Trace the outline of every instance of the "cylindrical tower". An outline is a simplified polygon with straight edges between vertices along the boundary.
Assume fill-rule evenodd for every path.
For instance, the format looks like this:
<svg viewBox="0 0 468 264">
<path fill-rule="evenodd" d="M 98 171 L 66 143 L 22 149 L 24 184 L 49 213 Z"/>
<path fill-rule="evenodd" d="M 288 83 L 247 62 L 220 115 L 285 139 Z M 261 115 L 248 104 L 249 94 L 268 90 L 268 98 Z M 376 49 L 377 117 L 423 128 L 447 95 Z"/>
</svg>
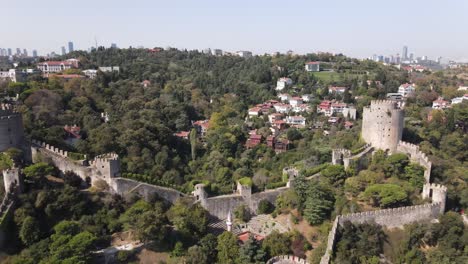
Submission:
<svg viewBox="0 0 468 264">
<path fill-rule="evenodd" d="M 371 102 L 370 107 L 365 107 L 363 111 L 362 131 L 361 135 L 365 142 L 370 143 L 373 147 L 384 150 L 388 150 L 393 154 L 396 150 L 398 143 L 401 139 L 404 125 L 404 111 L 398 108 L 395 101 L 385 100 L 376 100 Z"/>
<path fill-rule="evenodd" d="M 24 133 L 22 117 L 20 113 L 12 112 L 14 111 L 8 110 L 0 109 L 0 153 L 10 148 L 18 148 L 20 149 L 24 147 Z"/>
</svg>

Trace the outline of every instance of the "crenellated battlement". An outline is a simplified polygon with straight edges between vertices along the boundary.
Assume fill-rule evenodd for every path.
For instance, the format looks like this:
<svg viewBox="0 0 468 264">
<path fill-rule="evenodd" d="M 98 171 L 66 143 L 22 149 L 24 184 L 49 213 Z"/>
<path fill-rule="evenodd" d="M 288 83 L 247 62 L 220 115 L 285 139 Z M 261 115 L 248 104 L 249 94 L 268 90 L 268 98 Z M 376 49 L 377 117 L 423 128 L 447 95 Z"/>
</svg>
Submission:
<svg viewBox="0 0 468 264">
<path fill-rule="evenodd" d="M 118 161 L 119 159 L 119 158 L 118 154 L 114 153 L 109 153 L 105 154 L 102 154 L 95 157 L 90 163 L 93 164 L 103 163 L 113 161 Z"/>
<path fill-rule="evenodd" d="M 36 140 L 32 140 L 32 144 L 42 148 L 48 151 L 52 152 L 57 155 L 67 158 L 68 156 L 68 151 L 65 151 L 41 141 Z"/>
</svg>

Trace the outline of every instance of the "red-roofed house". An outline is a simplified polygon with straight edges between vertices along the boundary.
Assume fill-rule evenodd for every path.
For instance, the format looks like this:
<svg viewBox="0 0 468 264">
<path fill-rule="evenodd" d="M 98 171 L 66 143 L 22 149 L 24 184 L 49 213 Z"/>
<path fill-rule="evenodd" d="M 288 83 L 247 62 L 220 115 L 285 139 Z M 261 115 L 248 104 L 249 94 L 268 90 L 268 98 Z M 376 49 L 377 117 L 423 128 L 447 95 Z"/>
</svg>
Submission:
<svg viewBox="0 0 468 264">
<path fill-rule="evenodd" d="M 320 62 L 316 62 L 316 61 L 314 62 L 307 62 L 305 65 L 305 70 L 308 72 L 319 72 L 320 70 Z"/>
<path fill-rule="evenodd" d="M 177 137 L 188 140 L 189 139 L 190 131 L 180 131 L 180 132 L 173 134 Z"/>
<path fill-rule="evenodd" d="M 251 134 L 249 138 L 247 140 L 246 144 L 246 148 L 249 149 L 254 147 L 260 144 L 262 139 L 262 135 L 255 134 Z"/>
<path fill-rule="evenodd" d="M 264 238 L 263 236 L 251 233 L 250 231 L 247 231 L 242 233 L 237 236 L 238 240 L 244 243 L 248 240 L 251 235 L 252 235 L 254 239 L 258 241 L 262 241 Z"/>
<path fill-rule="evenodd" d="M 145 80 L 141 83 L 144 88 L 146 88 L 151 85 L 151 82 L 149 80 Z"/>
<path fill-rule="evenodd" d="M 353 122 L 347 121 L 346 120 L 344 125 L 346 129 L 351 129 L 353 126 L 354 125 Z"/>
<path fill-rule="evenodd" d="M 194 122 L 193 121 L 193 126 L 196 130 L 197 128 L 197 133 L 202 137 L 204 137 L 206 134 L 209 128 L 209 120 L 199 120 Z"/>
<path fill-rule="evenodd" d="M 413 94 L 415 90 L 415 86 L 412 84 L 406 83 L 399 86 L 398 93 L 402 95 L 403 97 L 407 97 Z"/>
<path fill-rule="evenodd" d="M 254 108 L 250 108 L 248 111 L 249 118 L 250 117 L 259 116 L 261 111 L 261 108 L 259 107 L 252 107 Z"/>
<path fill-rule="evenodd" d="M 445 100 L 441 97 L 440 96 L 437 100 L 433 101 L 432 106 L 433 109 L 445 109 L 450 107 L 450 102 L 449 102 Z"/>
<path fill-rule="evenodd" d="M 79 64 L 79 61 L 75 59 L 68 59 L 70 60 L 62 61 L 48 61 L 42 62 L 37 64 L 37 68 L 43 72 L 45 74 L 52 73 L 61 72 L 68 69 L 74 68 L 78 68 Z"/>
<path fill-rule="evenodd" d="M 345 92 L 347 88 L 345 87 L 333 86 L 329 86 L 328 90 L 329 92 L 329 94 L 335 93 L 340 94 Z"/>
<path fill-rule="evenodd" d="M 323 100 L 317 107 L 317 113 L 322 113 L 326 115 L 331 115 L 331 106 L 332 102 L 327 100 Z"/>
<path fill-rule="evenodd" d="M 65 140 L 68 144 L 73 145 L 80 139 L 82 138 L 80 134 L 81 130 L 79 126 L 74 125 L 72 126 L 66 125 L 64 126 L 64 130 L 66 133 L 66 138 Z"/>
</svg>

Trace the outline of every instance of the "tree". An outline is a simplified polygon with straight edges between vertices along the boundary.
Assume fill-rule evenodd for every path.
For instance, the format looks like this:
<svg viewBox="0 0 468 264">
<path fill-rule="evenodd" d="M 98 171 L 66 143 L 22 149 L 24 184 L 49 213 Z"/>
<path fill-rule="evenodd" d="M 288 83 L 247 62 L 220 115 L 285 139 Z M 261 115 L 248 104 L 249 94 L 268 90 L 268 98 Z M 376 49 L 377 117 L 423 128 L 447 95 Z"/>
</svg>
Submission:
<svg viewBox="0 0 468 264">
<path fill-rule="evenodd" d="M 249 209 L 243 204 L 241 204 L 236 208 L 234 212 L 234 216 L 238 219 L 244 222 L 248 222 L 249 221 L 251 217 Z"/>
<path fill-rule="evenodd" d="M 323 171 L 322 169 L 321 175 L 327 179 L 329 183 L 335 186 L 341 186 L 346 178 L 346 173 L 343 166 L 341 165 L 329 165 L 331 166 L 327 166 Z"/>
<path fill-rule="evenodd" d="M 26 217 L 22 223 L 21 228 L 19 232 L 19 236 L 22 242 L 27 246 L 29 246 L 38 241 L 40 237 L 40 227 L 38 221 L 33 217 L 30 216 Z"/>
<path fill-rule="evenodd" d="M 184 201 L 180 198 L 170 209 L 167 213 L 167 216 L 169 220 L 176 228 L 179 233 L 187 239 L 194 239 L 198 240 L 205 235 L 208 222 L 208 216 L 206 210 L 198 204 L 191 204 L 187 201 Z"/>
<path fill-rule="evenodd" d="M 267 200 L 263 199 L 259 202 L 258 207 L 258 214 L 268 214 L 270 213 L 274 210 L 274 206 Z"/>
<path fill-rule="evenodd" d="M 23 170 L 24 174 L 29 178 L 35 180 L 39 180 L 39 179 L 48 175 L 54 171 L 54 167 L 51 166 L 46 163 L 40 162 L 35 164 L 34 164 L 27 167 Z"/>
<path fill-rule="evenodd" d="M 197 245 L 194 245 L 188 249 L 188 251 L 186 255 L 186 264 L 207 264 L 208 262 L 208 257 L 201 247 Z"/>
<path fill-rule="evenodd" d="M 387 159 L 386 158 L 384 171 L 387 177 L 392 177 L 392 176 L 396 177 L 400 177 L 400 175 L 404 173 L 404 168 L 409 164 L 409 160 L 407 156 L 405 154 L 399 153 L 398 153 L 390 155 Z"/>
<path fill-rule="evenodd" d="M 196 158 L 197 139 L 197 131 L 195 128 L 191 130 L 190 135 L 190 142 L 191 152 L 192 160 L 195 160 Z"/>
<path fill-rule="evenodd" d="M 290 250 L 290 246 L 291 242 L 289 238 L 286 234 L 279 233 L 279 232 L 275 230 L 267 236 L 264 240 L 262 244 L 262 248 L 267 254 L 269 258 L 276 256 L 285 255 L 289 254 Z"/>
<path fill-rule="evenodd" d="M 235 235 L 230 232 L 225 231 L 218 238 L 218 243 L 217 250 L 218 252 L 217 259 L 219 263 L 228 264 L 234 264 L 236 263 L 239 256 L 239 247 L 237 243 L 237 239 Z"/>
<path fill-rule="evenodd" d="M 363 197 L 371 201 L 373 205 L 378 206 L 382 208 L 394 207 L 399 206 L 406 204 L 408 197 L 407 193 L 399 186 L 394 184 L 375 184 L 367 187 L 363 194 Z"/>
<path fill-rule="evenodd" d="M 217 255 L 217 237 L 214 235 L 212 234 L 208 234 L 200 240 L 198 244 L 199 244 L 200 247 L 209 260 L 213 260 L 216 259 Z"/>
<path fill-rule="evenodd" d="M 239 254 L 239 262 L 243 264 L 244 263 L 260 263 L 264 261 L 265 261 L 265 257 L 266 255 L 262 248 L 261 249 L 260 243 L 256 240 L 254 239 L 253 235 L 250 235 L 247 241 L 240 247 Z"/>
<path fill-rule="evenodd" d="M 322 223 L 324 220 L 328 218 L 330 214 L 333 209 L 334 202 L 335 200 L 332 191 L 320 184 L 312 181 L 307 192 L 308 195 L 304 205 L 304 209 L 303 213 L 304 217 L 309 223 L 314 225 Z"/>
</svg>

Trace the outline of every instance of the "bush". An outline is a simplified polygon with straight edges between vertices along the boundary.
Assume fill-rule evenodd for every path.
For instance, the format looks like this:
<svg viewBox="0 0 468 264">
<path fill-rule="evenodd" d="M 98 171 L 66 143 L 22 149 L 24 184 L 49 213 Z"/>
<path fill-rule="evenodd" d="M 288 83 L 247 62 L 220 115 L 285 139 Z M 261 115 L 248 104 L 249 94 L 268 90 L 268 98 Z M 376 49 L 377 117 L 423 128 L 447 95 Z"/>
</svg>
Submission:
<svg viewBox="0 0 468 264">
<path fill-rule="evenodd" d="M 274 209 L 274 206 L 267 200 L 264 199 L 260 201 L 258 207 L 258 213 L 261 214 L 267 214 L 271 213 Z"/>
<path fill-rule="evenodd" d="M 285 187 L 287 183 L 285 182 L 277 182 L 275 183 L 269 183 L 266 185 L 266 189 L 274 189 L 282 187 Z"/>
<path fill-rule="evenodd" d="M 241 185 L 246 186 L 252 187 L 253 183 L 251 178 L 247 177 L 244 177 L 238 180 L 238 181 Z"/>
</svg>

